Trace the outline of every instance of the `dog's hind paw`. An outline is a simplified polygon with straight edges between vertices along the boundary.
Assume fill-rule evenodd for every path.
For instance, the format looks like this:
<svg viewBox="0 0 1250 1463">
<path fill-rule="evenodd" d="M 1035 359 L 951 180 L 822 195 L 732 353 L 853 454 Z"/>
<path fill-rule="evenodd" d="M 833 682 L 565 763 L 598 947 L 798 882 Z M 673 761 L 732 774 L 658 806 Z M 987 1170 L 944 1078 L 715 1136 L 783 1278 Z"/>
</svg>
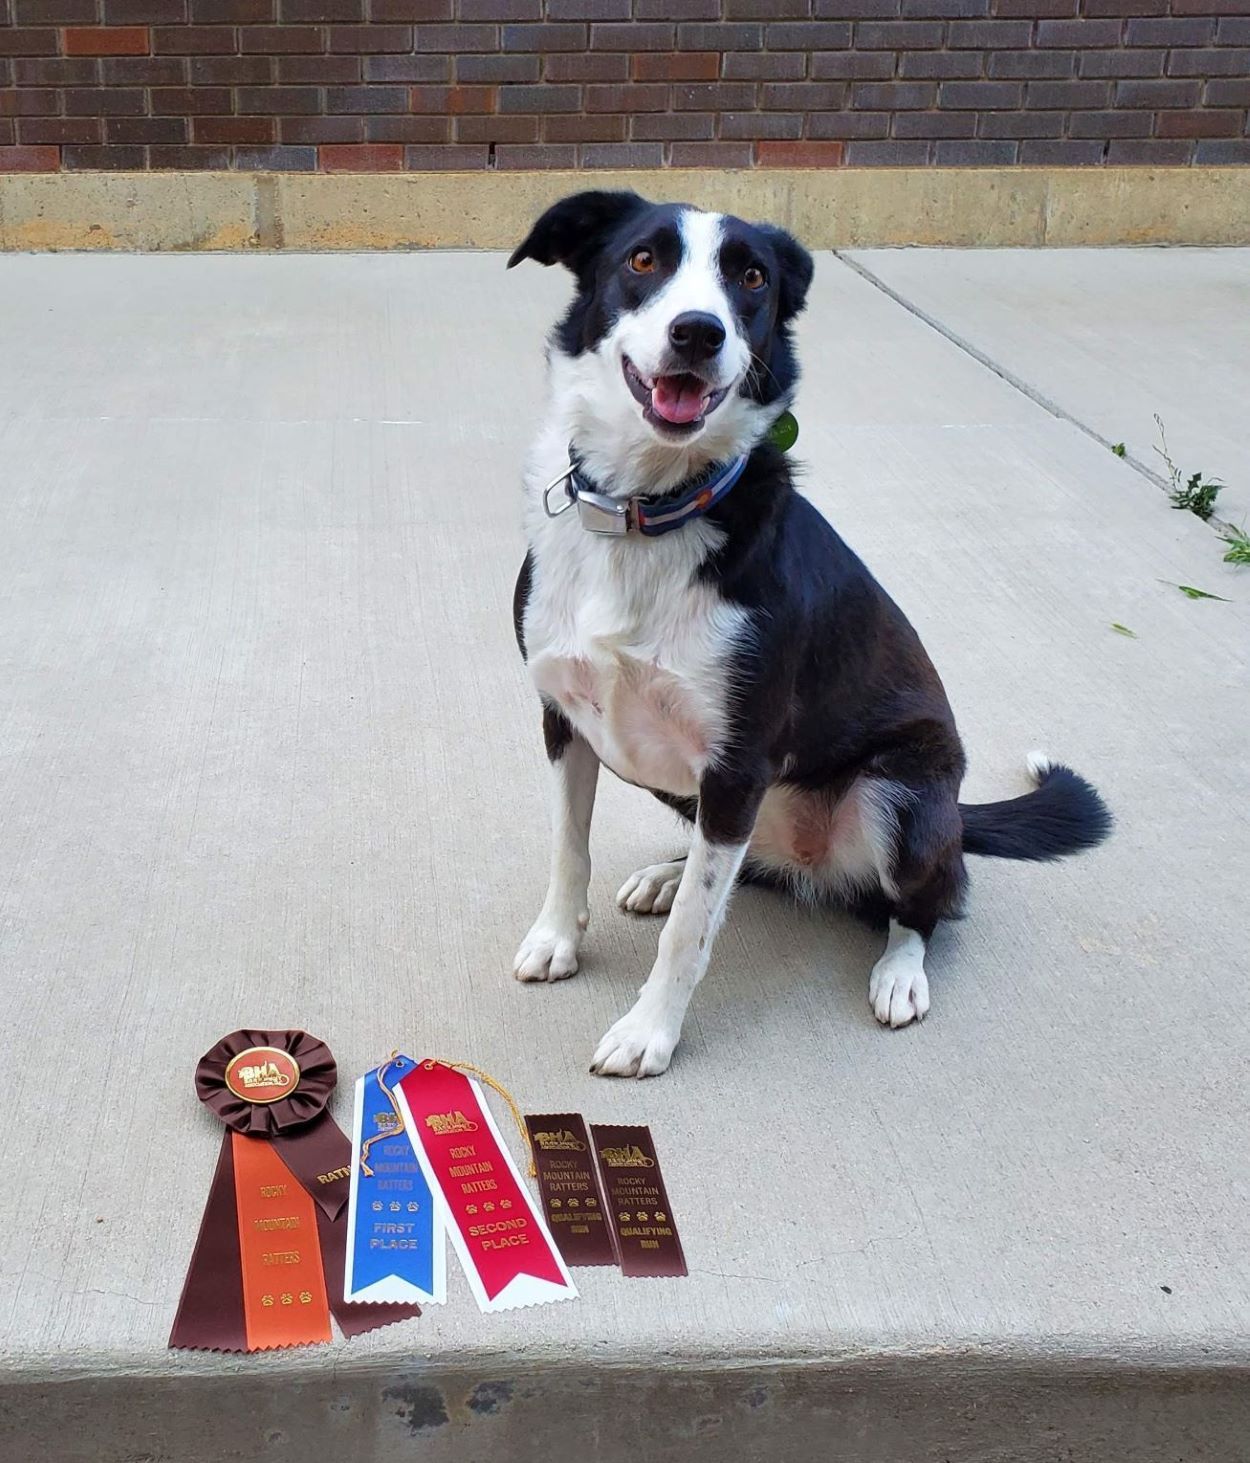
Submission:
<svg viewBox="0 0 1250 1463">
<path fill-rule="evenodd" d="M 685 868 L 685 861 L 681 860 L 645 866 L 634 873 L 623 884 L 616 897 L 618 906 L 623 910 L 635 913 L 666 914 L 670 911 Z"/>
</svg>

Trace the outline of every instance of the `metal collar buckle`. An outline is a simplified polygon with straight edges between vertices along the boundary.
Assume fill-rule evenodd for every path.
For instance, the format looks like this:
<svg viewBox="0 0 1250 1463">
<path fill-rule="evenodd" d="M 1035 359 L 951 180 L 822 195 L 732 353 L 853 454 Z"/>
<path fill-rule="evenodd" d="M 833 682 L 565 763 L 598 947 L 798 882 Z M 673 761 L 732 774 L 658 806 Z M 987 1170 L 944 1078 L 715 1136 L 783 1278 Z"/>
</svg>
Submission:
<svg viewBox="0 0 1250 1463">
<path fill-rule="evenodd" d="M 545 513 L 550 518 L 557 518 L 576 504 L 580 526 L 589 532 L 612 536 L 625 536 L 634 523 L 633 500 L 619 500 L 603 494 L 584 489 L 575 489 L 572 484 L 574 470 L 571 465 L 544 489 L 542 501 Z M 565 501 L 553 510 L 550 504 L 550 495 L 558 488 L 563 488 Z"/>
</svg>

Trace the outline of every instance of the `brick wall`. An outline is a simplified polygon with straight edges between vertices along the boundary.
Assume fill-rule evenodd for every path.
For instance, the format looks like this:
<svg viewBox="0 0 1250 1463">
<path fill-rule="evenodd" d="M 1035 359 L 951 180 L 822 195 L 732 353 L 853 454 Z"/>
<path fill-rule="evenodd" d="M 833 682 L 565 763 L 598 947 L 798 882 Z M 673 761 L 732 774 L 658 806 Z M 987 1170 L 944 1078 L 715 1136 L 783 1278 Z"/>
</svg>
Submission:
<svg viewBox="0 0 1250 1463">
<path fill-rule="evenodd" d="M 1250 0 L 0 0 L 0 170 L 169 169 L 391 170 L 580 167 L 1250 163 Z"/>
</svg>

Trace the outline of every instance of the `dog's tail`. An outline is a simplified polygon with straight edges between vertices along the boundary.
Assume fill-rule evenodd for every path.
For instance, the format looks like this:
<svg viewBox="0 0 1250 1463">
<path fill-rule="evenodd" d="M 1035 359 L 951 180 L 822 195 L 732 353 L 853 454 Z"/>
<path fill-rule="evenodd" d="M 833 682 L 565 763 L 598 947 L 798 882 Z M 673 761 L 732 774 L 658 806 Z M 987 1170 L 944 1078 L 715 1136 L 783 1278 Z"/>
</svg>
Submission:
<svg viewBox="0 0 1250 1463">
<path fill-rule="evenodd" d="M 1036 785 L 1033 791 L 1015 798 L 987 804 L 958 805 L 963 824 L 963 848 L 966 853 L 1018 860 L 1052 860 L 1098 846 L 1110 834 L 1114 820 L 1094 786 L 1065 765 L 1051 762 L 1044 754 L 1034 752 L 1028 758 L 1028 769 Z"/>
</svg>

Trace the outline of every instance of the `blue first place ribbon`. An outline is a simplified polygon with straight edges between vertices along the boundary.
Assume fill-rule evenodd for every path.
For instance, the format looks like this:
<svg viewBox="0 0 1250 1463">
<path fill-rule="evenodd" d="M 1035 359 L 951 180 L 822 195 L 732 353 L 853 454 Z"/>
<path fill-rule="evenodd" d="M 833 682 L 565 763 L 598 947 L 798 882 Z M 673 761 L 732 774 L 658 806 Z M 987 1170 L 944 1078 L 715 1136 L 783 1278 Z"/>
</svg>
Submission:
<svg viewBox="0 0 1250 1463">
<path fill-rule="evenodd" d="M 382 1083 L 391 1088 L 416 1066 L 410 1058 L 397 1056 L 357 1081 L 352 1137 L 353 1149 L 344 1299 L 352 1302 L 441 1303 L 445 1298 L 445 1251 L 441 1201 L 434 1200 L 409 1138 Z M 361 1149 L 370 1139 L 366 1164 L 361 1164 Z"/>
</svg>

